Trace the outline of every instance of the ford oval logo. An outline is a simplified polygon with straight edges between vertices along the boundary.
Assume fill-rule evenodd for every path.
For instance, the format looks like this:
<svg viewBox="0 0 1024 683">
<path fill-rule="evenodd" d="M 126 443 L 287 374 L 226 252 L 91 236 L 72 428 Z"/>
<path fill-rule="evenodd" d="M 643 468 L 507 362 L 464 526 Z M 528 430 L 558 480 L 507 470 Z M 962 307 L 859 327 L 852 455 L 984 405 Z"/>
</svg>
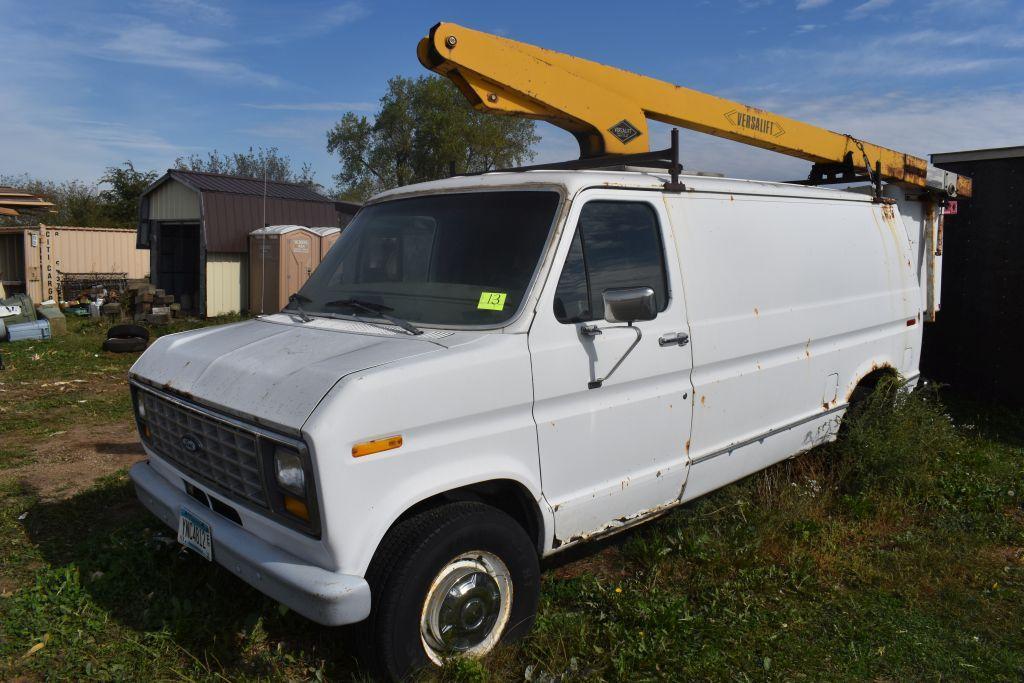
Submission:
<svg viewBox="0 0 1024 683">
<path fill-rule="evenodd" d="M 180 438 L 179 443 L 188 453 L 197 453 L 203 449 L 202 443 L 194 436 L 187 434 Z"/>
</svg>

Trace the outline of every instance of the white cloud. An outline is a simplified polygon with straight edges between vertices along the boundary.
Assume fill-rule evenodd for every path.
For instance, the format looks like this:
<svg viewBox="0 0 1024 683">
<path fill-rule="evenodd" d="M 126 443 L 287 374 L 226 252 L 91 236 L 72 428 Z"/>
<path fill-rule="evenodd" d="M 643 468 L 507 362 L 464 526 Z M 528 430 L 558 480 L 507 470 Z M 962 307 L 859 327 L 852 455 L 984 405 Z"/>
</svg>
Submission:
<svg viewBox="0 0 1024 683">
<path fill-rule="evenodd" d="M 181 19 L 207 24 L 229 25 L 234 23 L 234 17 L 225 7 L 200 0 L 151 0 L 145 4 L 152 12 L 167 16 L 174 16 Z"/>
<path fill-rule="evenodd" d="M 895 0 L 868 0 L 853 8 L 847 12 L 847 18 L 852 19 L 859 19 L 874 11 L 887 7 L 892 4 Z"/>
<path fill-rule="evenodd" d="M 159 23 L 135 22 L 122 28 L 113 30 L 111 37 L 95 46 L 91 41 L 81 41 L 72 48 L 95 57 L 116 61 L 188 71 L 228 80 L 251 82 L 269 86 L 279 85 L 281 81 L 278 77 L 258 72 L 240 63 L 222 56 L 227 44 L 219 39 L 185 34 Z"/>
<path fill-rule="evenodd" d="M 335 6 L 324 13 L 321 19 L 324 23 L 330 27 L 336 27 L 351 23 L 366 16 L 369 12 L 362 2 L 354 1 L 355 0 L 341 3 Z"/>
<path fill-rule="evenodd" d="M 795 32 L 799 34 L 811 32 L 826 27 L 822 24 L 802 24 L 797 26 Z"/>
<path fill-rule="evenodd" d="M 974 14 L 979 12 L 986 13 L 991 13 L 997 11 L 1001 11 L 1007 4 L 1006 0 L 930 0 L 926 6 L 926 10 L 933 12 L 940 11 L 944 12 L 953 11 L 964 11 Z"/>
<path fill-rule="evenodd" d="M 45 104 L 24 89 L 15 86 L 5 89 L 4 98 L 0 99 L 0 129 L 5 130 L 2 172 L 15 173 L 27 172 L 32 175 L 57 179 L 79 178 L 93 183 L 107 166 L 119 164 L 129 157 L 141 168 L 159 167 L 186 150 L 144 127 L 117 121 L 100 121 L 82 117 L 74 107 Z"/>
<path fill-rule="evenodd" d="M 796 7 L 797 10 L 808 10 L 818 8 L 829 4 L 832 0 L 798 0 Z"/>
<path fill-rule="evenodd" d="M 244 107 L 261 110 L 284 111 L 331 111 L 336 112 L 359 111 L 375 111 L 377 104 L 370 102 L 308 102 L 306 103 L 242 103 Z"/>
<path fill-rule="evenodd" d="M 886 40 L 891 44 L 905 45 L 907 44 L 926 45 L 947 50 L 951 47 L 970 46 L 981 46 L 989 48 L 1017 49 L 1024 48 L 1024 33 L 1001 24 L 984 26 L 973 30 L 947 30 L 925 29 L 887 36 Z"/>
<path fill-rule="evenodd" d="M 1020 111 L 1024 104 L 1024 93 L 994 90 L 989 92 L 949 93 L 938 103 L 934 97 L 910 96 L 899 92 L 873 99 L 863 94 L 831 99 L 827 101 L 793 106 L 793 114 L 834 130 L 846 131 L 871 142 L 921 156 L 950 150 L 1008 146 L 1019 143 L 1019 120 L 1007 116 L 1007 112 Z"/>
</svg>

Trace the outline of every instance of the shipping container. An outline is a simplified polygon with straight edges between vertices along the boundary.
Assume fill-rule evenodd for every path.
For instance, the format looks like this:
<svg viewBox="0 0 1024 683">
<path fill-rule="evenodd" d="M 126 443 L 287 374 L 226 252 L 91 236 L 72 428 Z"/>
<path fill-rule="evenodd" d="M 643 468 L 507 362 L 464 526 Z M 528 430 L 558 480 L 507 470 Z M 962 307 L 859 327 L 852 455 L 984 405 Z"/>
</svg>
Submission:
<svg viewBox="0 0 1024 683">
<path fill-rule="evenodd" d="M 0 280 L 8 293 L 21 292 L 27 293 L 35 303 L 59 297 L 60 273 L 124 273 L 128 279 L 140 279 L 149 277 L 149 254 L 147 250 L 136 248 L 136 231 L 132 229 L 37 225 L 30 226 L 0 227 Z"/>
</svg>

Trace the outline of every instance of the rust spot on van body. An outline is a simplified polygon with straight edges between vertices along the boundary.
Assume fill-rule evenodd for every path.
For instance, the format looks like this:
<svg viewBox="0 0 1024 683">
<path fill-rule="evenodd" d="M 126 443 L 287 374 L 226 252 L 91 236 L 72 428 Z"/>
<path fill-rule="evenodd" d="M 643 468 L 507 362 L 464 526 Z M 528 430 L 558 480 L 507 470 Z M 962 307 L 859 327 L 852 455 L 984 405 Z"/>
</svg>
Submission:
<svg viewBox="0 0 1024 683">
<path fill-rule="evenodd" d="M 759 317 L 759 309 L 756 307 L 755 306 L 753 310 L 755 317 Z"/>
<path fill-rule="evenodd" d="M 706 403 L 706 396 L 704 395 L 702 395 L 700 401 L 700 402 L 703 407 Z"/>
</svg>

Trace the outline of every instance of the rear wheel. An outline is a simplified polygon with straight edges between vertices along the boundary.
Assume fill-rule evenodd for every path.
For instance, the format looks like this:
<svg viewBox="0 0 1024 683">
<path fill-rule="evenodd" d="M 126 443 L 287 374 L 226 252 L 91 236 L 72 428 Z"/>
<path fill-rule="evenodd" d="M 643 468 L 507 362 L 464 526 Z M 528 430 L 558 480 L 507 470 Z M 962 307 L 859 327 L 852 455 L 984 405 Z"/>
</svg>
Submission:
<svg viewBox="0 0 1024 683">
<path fill-rule="evenodd" d="M 425 665 L 441 665 L 446 658 L 455 656 L 484 657 L 500 643 L 525 634 L 533 624 L 539 595 L 539 562 L 536 549 L 525 531 L 507 513 L 477 502 L 459 502 L 432 509 L 399 523 L 386 535 L 367 573 L 373 596 L 371 616 L 361 625 L 363 660 L 379 673 L 393 680 L 402 680 Z"/>
</svg>

